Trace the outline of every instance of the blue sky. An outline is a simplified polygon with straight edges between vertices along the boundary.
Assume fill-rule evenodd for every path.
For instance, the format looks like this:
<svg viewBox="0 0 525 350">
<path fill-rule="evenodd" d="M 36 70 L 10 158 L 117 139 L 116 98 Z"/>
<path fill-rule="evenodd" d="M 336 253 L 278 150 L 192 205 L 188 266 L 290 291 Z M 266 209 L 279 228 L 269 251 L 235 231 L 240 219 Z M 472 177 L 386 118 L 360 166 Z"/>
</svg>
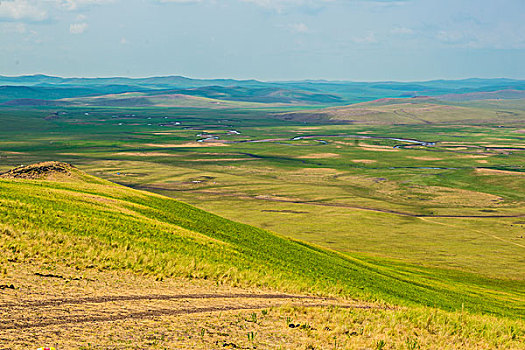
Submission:
<svg viewBox="0 0 525 350">
<path fill-rule="evenodd" d="M 64 76 L 124 76 L 181 75 L 198 78 L 253 78 L 263 80 L 325 79 L 358 81 L 452 79 L 472 77 L 494 77 L 525 78 L 525 0 L 207 0 L 0 0 L 0 75 L 13 75 L 41 73 Z"/>
</svg>

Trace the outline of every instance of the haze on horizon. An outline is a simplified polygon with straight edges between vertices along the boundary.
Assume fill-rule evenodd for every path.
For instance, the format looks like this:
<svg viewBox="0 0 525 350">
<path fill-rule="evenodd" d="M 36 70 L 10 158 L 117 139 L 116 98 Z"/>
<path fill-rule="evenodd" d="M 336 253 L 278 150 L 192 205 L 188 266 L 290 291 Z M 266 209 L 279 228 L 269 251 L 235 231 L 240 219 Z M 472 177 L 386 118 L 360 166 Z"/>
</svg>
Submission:
<svg viewBox="0 0 525 350">
<path fill-rule="evenodd" d="M 0 5 L 0 75 L 45 74 L 72 77 L 128 76 L 133 77 L 180 75 L 195 78 L 223 78 L 273 80 L 291 80 L 314 79 L 372 81 L 377 80 L 418 80 L 504 77 L 518 79 L 525 79 L 525 2 L 520 0 L 480 1 L 426 0 L 109 0 L 1 0 Z"/>
</svg>

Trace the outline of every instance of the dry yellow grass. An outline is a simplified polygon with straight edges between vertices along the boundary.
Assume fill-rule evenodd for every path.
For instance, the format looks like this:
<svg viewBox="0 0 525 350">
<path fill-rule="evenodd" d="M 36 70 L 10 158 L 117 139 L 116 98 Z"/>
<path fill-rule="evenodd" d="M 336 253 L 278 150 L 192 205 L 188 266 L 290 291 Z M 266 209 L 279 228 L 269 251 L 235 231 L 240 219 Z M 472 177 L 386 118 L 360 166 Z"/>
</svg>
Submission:
<svg viewBox="0 0 525 350">
<path fill-rule="evenodd" d="M 286 174 L 289 175 L 306 175 L 306 174 L 310 175 L 314 175 L 339 174 L 343 172 L 333 168 L 302 168 L 302 169 L 295 171 L 291 171 Z"/>
<path fill-rule="evenodd" d="M 25 154 L 25 152 L 11 151 L 1 151 L 0 154 L 14 155 L 18 155 Z"/>
<path fill-rule="evenodd" d="M 230 162 L 239 161 L 251 161 L 260 160 L 256 158 L 212 158 L 210 159 L 202 158 L 200 159 L 187 159 L 184 161 L 191 162 L 211 162 L 226 161 Z"/>
<path fill-rule="evenodd" d="M 501 170 L 484 168 L 476 168 L 475 170 L 477 174 L 484 175 L 508 175 L 521 176 L 525 176 L 525 173 L 516 172 L 512 171 Z"/>
<path fill-rule="evenodd" d="M 309 127 L 303 127 L 297 128 L 300 130 L 319 130 L 323 128 L 319 127 L 316 127 L 313 126 Z"/>
<path fill-rule="evenodd" d="M 399 150 L 394 148 L 389 146 L 377 145 L 365 144 L 361 143 L 359 148 L 363 149 L 364 150 L 370 151 L 395 152 Z"/>
<path fill-rule="evenodd" d="M 312 153 L 314 154 L 310 154 L 298 157 L 298 158 L 303 159 L 319 159 L 332 158 L 336 158 L 340 157 L 340 155 L 335 153 Z"/>
<path fill-rule="evenodd" d="M 498 196 L 486 193 L 466 190 L 435 186 L 421 186 L 413 189 L 413 191 L 421 195 L 430 195 L 430 197 L 424 201 L 429 204 L 437 205 L 441 204 L 470 207 L 489 207 L 493 206 L 497 203 L 502 203 L 503 199 Z"/>
<path fill-rule="evenodd" d="M 178 154 L 168 153 L 162 152 L 118 152 L 112 154 L 116 156 L 122 155 L 120 156 L 136 156 L 140 157 L 157 156 L 163 156 L 178 157 L 182 155 Z"/>
<path fill-rule="evenodd" d="M 457 158 L 466 159 L 471 159 L 482 158 L 486 158 L 489 156 L 487 155 L 460 155 L 462 156 L 457 156 Z"/>
<path fill-rule="evenodd" d="M 160 144 L 150 143 L 144 144 L 144 146 L 158 148 L 174 148 L 193 147 L 209 147 L 224 146 L 228 146 L 228 144 L 221 142 L 211 142 L 207 143 L 201 142 L 184 142 L 186 143 L 174 144 Z"/>
<path fill-rule="evenodd" d="M 483 144 L 484 147 L 493 148 L 507 148 L 511 149 L 516 148 L 524 148 L 525 146 L 525 144 L 517 144 L 519 143 L 513 144 L 494 144 L 488 143 L 490 144 Z M 480 144 L 482 144 L 481 142 Z"/>
<path fill-rule="evenodd" d="M 358 163 L 369 164 L 377 162 L 375 161 L 377 160 L 365 159 L 354 159 L 350 161 L 353 161 L 351 162 Z"/>
<path fill-rule="evenodd" d="M 159 280 L 130 273 L 89 270 L 80 271 L 62 266 L 12 263 L 2 269 L 2 280 L 16 289 L 5 289 L 0 296 L 0 314 L 5 322 L 0 325 L 0 339 L 10 349 L 26 349 L 52 345 L 60 349 L 221 349 L 241 348 L 246 349 L 378 349 L 382 344 L 384 349 L 442 349 L 449 348 L 472 349 L 520 349 L 522 321 L 510 321 L 488 316 L 478 316 L 465 313 L 451 313 L 429 308 L 385 308 L 381 305 L 365 304 L 353 301 L 288 297 L 267 290 L 238 288 L 202 280 L 172 279 Z"/>
<path fill-rule="evenodd" d="M 408 157 L 408 158 L 417 160 L 432 161 L 438 161 L 444 159 L 442 158 L 426 156 L 420 156 L 418 157 Z"/>
</svg>

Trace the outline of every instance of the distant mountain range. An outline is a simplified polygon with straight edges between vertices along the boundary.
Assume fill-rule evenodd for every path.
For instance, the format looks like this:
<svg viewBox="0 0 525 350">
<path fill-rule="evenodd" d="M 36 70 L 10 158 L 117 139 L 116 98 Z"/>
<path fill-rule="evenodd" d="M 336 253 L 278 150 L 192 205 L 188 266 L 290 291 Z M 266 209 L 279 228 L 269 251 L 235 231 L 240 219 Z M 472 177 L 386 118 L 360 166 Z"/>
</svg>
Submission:
<svg viewBox="0 0 525 350">
<path fill-rule="evenodd" d="M 85 103 L 96 105 L 98 101 L 104 101 L 105 105 L 119 105 L 125 101 L 125 106 L 132 106 L 140 100 L 140 105 L 157 105 L 156 101 L 173 100 L 173 96 L 181 97 L 200 97 L 212 104 L 220 105 L 222 101 L 231 101 L 260 104 L 337 106 L 369 101 L 385 98 L 400 98 L 430 96 L 447 101 L 467 101 L 481 99 L 520 99 L 525 97 L 525 80 L 497 79 L 438 80 L 422 82 L 357 82 L 316 80 L 271 82 L 251 80 L 215 79 L 194 79 L 178 76 L 139 78 L 114 77 L 108 78 L 66 78 L 43 75 L 31 75 L 14 77 L 0 76 L 0 104 L 9 106 L 26 105 L 76 105 Z M 131 99 L 118 95 L 132 92 L 140 94 L 139 98 Z M 97 100 L 82 99 L 82 103 L 74 100 L 94 96 L 103 97 Z"/>
</svg>

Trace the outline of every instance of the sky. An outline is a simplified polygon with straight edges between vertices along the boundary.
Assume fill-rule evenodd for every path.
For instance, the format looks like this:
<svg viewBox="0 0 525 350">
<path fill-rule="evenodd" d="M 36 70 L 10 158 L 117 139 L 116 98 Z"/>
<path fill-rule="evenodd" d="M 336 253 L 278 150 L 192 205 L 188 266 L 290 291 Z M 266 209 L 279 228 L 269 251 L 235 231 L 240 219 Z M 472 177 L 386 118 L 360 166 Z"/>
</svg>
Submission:
<svg viewBox="0 0 525 350">
<path fill-rule="evenodd" d="M 525 79 L 525 0 L 116 0 L 0 0 L 0 75 L 48 74 L 67 77 L 148 76 L 180 75 L 196 78 L 223 78 L 271 80 L 292 80 L 315 79 L 364 81 L 411 81 L 436 79 L 489 78 L 503 77 Z"/>
</svg>

